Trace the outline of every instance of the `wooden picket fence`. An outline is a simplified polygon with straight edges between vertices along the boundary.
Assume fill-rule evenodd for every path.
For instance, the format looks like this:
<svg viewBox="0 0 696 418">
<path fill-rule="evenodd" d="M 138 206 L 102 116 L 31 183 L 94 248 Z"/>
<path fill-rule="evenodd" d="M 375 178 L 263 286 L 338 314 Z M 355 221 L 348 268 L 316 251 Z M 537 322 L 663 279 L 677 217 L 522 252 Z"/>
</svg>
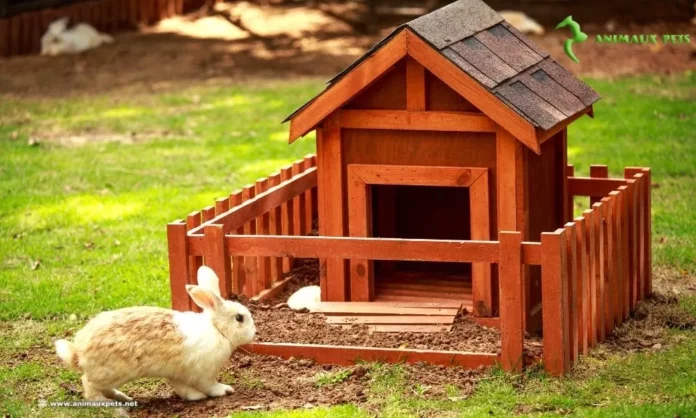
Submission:
<svg viewBox="0 0 696 418">
<path fill-rule="evenodd" d="M 404 350 L 397 352 L 369 347 L 339 347 L 276 343 L 257 343 L 247 347 L 250 351 L 287 357 L 305 357 L 346 362 L 351 358 L 413 361 L 421 360 L 466 367 L 499 363 L 505 370 L 520 371 L 524 367 L 525 301 L 524 266 L 541 265 L 543 361 L 546 372 L 556 375 L 567 373 L 578 357 L 603 340 L 628 317 L 638 302 L 651 293 L 650 168 L 626 168 L 624 179 L 608 179 L 605 166 L 593 166 L 590 178 L 573 177 L 570 167 L 568 181 L 569 199 L 579 196 L 590 197 L 592 207 L 558 230 L 541 234 L 541 242 L 524 242 L 520 232 L 500 231 L 498 241 L 422 240 L 316 236 L 306 236 L 316 215 L 317 176 L 314 156 L 309 156 L 269 177 L 217 201 L 215 206 L 168 225 L 169 254 L 173 307 L 180 310 L 193 309 L 184 289 L 186 283 L 194 283 L 196 269 L 205 262 L 221 277 L 221 293 L 227 297 L 231 292 L 260 297 L 271 294 L 283 285 L 282 275 L 291 268 L 293 258 L 308 258 L 479 263 L 497 263 L 499 271 L 500 318 L 486 319 L 501 328 L 501 354 Z"/>
</svg>

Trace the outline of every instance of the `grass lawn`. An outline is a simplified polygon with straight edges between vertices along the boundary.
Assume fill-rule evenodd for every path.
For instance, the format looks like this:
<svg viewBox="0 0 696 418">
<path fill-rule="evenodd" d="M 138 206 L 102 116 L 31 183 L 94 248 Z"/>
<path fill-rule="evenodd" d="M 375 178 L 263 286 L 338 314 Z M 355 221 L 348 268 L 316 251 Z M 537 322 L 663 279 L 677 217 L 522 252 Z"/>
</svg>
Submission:
<svg viewBox="0 0 696 418">
<path fill-rule="evenodd" d="M 0 341 L 0 414 L 39 414 L 89 415 L 90 411 L 36 409 L 36 398 L 77 399 L 62 382 L 78 385 L 78 374 L 63 368 L 53 356 L 32 355 L 33 349 L 43 349 L 99 311 L 134 305 L 169 305 L 165 225 L 314 150 L 312 137 L 287 145 L 287 127 L 279 124 L 283 118 L 322 87 L 318 80 L 215 87 L 204 86 L 171 93 L 122 97 L 118 95 L 44 100 L 5 98 L 0 102 Z M 460 400 L 427 400 L 403 394 L 410 383 L 404 380 L 399 366 L 373 368 L 368 409 L 348 406 L 291 413 L 273 412 L 267 416 L 348 416 L 374 413 L 395 416 L 441 413 L 466 416 L 575 413 L 585 416 L 696 416 L 696 334 L 691 331 L 673 331 L 682 342 L 658 353 L 589 357 L 570 378 L 552 379 L 534 371 L 514 378 L 492 371 L 488 380 L 478 385 L 473 396 Z M 582 176 L 592 163 L 608 164 L 612 175 L 621 176 L 623 166 L 652 166 L 655 186 L 653 190 L 654 265 L 666 275 L 685 279 L 696 274 L 696 73 L 673 78 L 645 77 L 605 81 L 588 80 L 604 98 L 595 108 L 596 119 L 583 118 L 569 129 L 569 161 Z M 696 301 L 687 295 L 681 303 L 696 316 Z"/>
</svg>

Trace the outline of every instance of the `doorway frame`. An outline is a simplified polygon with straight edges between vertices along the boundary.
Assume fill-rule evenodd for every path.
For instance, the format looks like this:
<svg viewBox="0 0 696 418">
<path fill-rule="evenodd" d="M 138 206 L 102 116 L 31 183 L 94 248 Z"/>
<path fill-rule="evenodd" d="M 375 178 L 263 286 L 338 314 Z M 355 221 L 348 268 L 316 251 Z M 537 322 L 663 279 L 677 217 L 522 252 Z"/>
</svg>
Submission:
<svg viewBox="0 0 696 418">
<path fill-rule="evenodd" d="M 370 185 L 450 187 L 468 187 L 469 191 L 471 241 L 490 241 L 490 209 L 488 168 L 474 167 L 391 165 L 367 164 L 348 164 L 347 169 L 347 177 L 349 237 L 372 237 L 372 205 Z M 371 302 L 375 298 L 374 260 L 350 259 L 350 289 L 351 301 Z M 489 316 L 492 308 L 492 287 L 490 263 L 472 263 L 472 298 L 475 314 L 482 316 Z"/>
</svg>

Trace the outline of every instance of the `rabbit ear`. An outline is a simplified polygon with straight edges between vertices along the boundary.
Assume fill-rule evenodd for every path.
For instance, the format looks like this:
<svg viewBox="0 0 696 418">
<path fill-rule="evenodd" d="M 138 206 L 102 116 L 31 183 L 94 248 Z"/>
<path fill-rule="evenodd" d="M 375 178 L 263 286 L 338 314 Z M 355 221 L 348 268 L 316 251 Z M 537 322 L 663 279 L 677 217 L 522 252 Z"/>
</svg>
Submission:
<svg viewBox="0 0 696 418">
<path fill-rule="evenodd" d="M 197 282 L 199 286 L 212 292 L 218 296 L 220 296 L 219 281 L 218 277 L 212 269 L 206 266 L 202 266 L 198 269 L 197 276 Z"/>
<path fill-rule="evenodd" d="M 191 285 L 186 285 L 186 289 L 189 294 L 195 303 L 200 307 L 205 310 L 215 311 L 223 302 L 216 294 L 209 290 L 203 288 L 199 286 Z"/>
</svg>

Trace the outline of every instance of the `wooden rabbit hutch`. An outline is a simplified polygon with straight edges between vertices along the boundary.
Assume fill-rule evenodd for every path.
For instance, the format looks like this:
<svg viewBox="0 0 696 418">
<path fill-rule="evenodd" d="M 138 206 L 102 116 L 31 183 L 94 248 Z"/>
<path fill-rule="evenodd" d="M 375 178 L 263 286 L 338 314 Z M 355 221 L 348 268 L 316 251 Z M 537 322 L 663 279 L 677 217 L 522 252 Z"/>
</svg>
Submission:
<svg viewBox="0 0 696 418">
<path fill-rule="evenodd" d="M 470 353 L 266 343 L 251 344 L 249 350 L 288 357 L 306 356 L 322 362 L 349 363 L 357 358 L 393 361 L 421 361 L 470 367 L 499 363 L 509 371 L 523 368 L 524 331 L 542 331 L 544 368 L 554 374 L 566 373 L 577 357 L 602 340 L 629 315 L 636 303 L 651 292 L 650 168 L 626 168 L 624 179 L 609 179 L 607 166 L 591 166 L 591 178 L 575 177 L 567 159 L 567 126 L 585 114 L 592 116 L 598 94 L 563 68 L 480 0 L 460 0 L 401 26 L 328 83 L 327 89 L 289 116 L 291 142 L 315 130 L 317 153 L 218 201 L 215 205 L 168 226 L 172 296 L 175 309 L 192 309 L 183 286 L 194 281 L 196 268 L 204 262 L 220 275 L 223 295 L 235 292 L 262 299 L 282 289 L 293 258 L 319 258 L 321 295 L 328 313 L 369 314 L 387 305 L 395 315 L 412 307 L 447 306 L 456 301 L 485 325 L 501 329 L 500 353 Z M 577 196 L 589 197 L 589 208 L 575 218 L 573 200 Z M 308 236 L 313 219 L 318 219 L 319 236 Z"/>
</svg>

